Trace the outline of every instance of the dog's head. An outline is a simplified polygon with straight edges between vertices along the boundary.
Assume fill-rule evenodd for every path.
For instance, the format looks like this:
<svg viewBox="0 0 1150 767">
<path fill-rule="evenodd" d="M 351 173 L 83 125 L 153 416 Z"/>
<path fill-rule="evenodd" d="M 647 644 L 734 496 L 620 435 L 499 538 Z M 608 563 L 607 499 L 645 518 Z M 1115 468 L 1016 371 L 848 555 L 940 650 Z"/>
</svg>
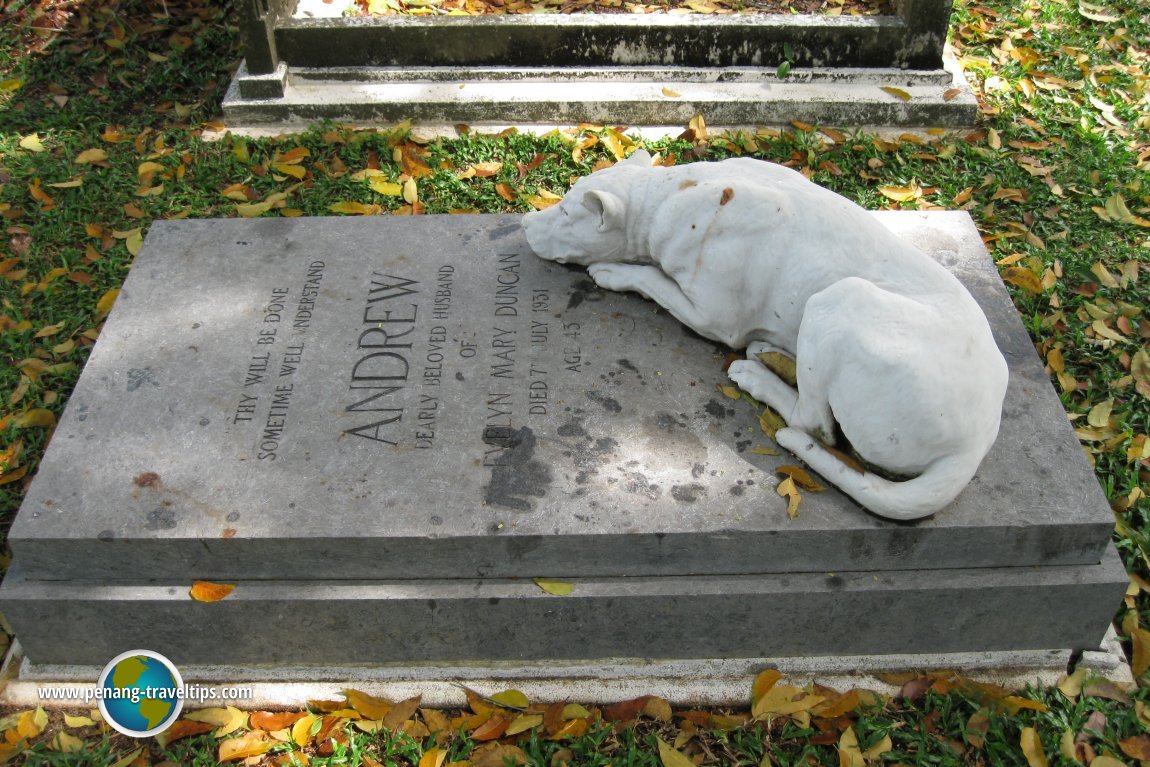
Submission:
<svg viewBox="0 0 1150 767">
<path fill-rule="evenodd" d="M 559 262 L 586 265 L 593 263 L 624 261 L 627 257 L 627 207 L 630 190 L 635 174 L 651 168 L 651 157 L 646 151 L 638 150 L 629 158 L 611 167 L 596 172 L 578 181 L 560 202 L 546 209 L 526 214 L 522 224 L 529 244 L 539 257 Z"/>
</svg>

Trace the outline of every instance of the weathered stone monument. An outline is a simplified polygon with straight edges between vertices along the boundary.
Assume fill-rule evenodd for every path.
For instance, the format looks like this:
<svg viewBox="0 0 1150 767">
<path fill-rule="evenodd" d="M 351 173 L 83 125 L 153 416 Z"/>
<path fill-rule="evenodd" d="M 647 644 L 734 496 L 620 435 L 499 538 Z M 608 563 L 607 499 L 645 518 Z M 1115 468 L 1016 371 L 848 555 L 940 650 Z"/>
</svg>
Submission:
<svg viewBox="0 0 1150 767">
<path fill-rule="evenodd" d="M 796 462 L 763 434 L 755 406 L 720 393 L 727 349 L 700 338 L 645 299 L 601 290 L 580 270 L 542 261 L 529 250 L 516 216 L 177 221 L 154 224 L 69 403 L 9 537 L 15 561 L 0 589 L 0 605 L 33 663 L 99 665 L 128 648 L 147 647 L 181 664 L 329 664 L 619 658 L 750 658 L 1097 647 L 1127 583 L 1110 539 L 1110 511 L 1005 290 L 966 213 L 876 213 L 876 217 L 951 269 L 981 303 L 1011 369 L 1001 433 L 973 482 L 943 513 L 911 525 L 871 517 L 835 490 L 805 493 L 796 519 L 776 493 L 778 465 Z M 193 601 L 188 587 L 197 579 L 237 584 L 233 594 L 215 604 Z M 532 578 L 558 578 L 575 584 L 568 597 L 543 592 Z"/>
<path fill-rule="evenodd" d="M 246 55 L 222 107 L 232 124 L 302 120 L 396 121 L 410 118 L 430 122 L 570 124 L 589 122 L 636 125 L 684 125 L 699 112 L 715 125 L 789 124 L 795 119 L 823 125 L 964 126 L 974 123 L 977 103 L 954 61 L 943 61 L 951 0 L 897 0 L 893 16 L 835 16 L 776 14 L 707 15 L 558 13 L 490 16 L 402 16 L 342 17 L 345 5 L 297 0 L 243 0 L 238 5 Z M 781 64 L 791 73 L 780 77 Z"/>
</svg>

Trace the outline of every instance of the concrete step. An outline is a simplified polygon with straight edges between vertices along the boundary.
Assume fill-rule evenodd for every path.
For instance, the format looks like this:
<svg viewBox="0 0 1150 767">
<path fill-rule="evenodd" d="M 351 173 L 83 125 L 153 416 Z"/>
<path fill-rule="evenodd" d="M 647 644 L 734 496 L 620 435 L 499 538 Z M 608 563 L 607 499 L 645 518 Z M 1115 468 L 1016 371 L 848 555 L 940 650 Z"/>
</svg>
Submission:
<svg viewBox="0 0 1150 767">
<path fill-rule="evenodd" d="M 772 68 L 604 67 L 574 70 L 514 67 L 461 68 L 449 67 L 410 69 L 391 67 L 296 69 L 281 65 L 279 73 L 252 77 L 242 66 L 223 104 L 228 123 L 253 124 L 314 121 L 324 119 L 361 122 L 413 120 L 427 122 L 566 124 L 684 125 L 699 112 L 713 125 L 786 125 L 795 120 L 826 126 L 964 127 L 974 123 L 977 104 L 964 79 L 951 68 L 921 71 L 890 69 L 810 69 L 793 71 L 784 79 Z"/>
</svg>

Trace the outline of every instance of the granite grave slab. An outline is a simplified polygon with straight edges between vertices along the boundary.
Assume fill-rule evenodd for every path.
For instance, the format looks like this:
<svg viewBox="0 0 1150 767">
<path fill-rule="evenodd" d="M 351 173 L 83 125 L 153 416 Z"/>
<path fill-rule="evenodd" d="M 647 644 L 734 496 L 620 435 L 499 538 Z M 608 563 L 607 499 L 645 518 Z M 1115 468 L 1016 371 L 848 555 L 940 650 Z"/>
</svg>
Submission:
<svg viewBox="0 0 1150 767">
<path fill-rule="evenodd" d="M 527 248 L 516 216 L 466 216 L 156 222 L 152 227 L 66 410 L 10 535 L 15 562 L 0 588 L 0 605 L 33 664 L 101 664 L 128 647 L 153 647 L 178 663 L 317 664 L 648 657 L 731 658 L 1097 648 L 1127 581 L 1110 539 L 1110 513 L 1035 352 L 968 216 L 961 213 L 881 213 L 879 219 L 951 268 L 983 304 L 1012 371 L 999 441 L 966 492 L 936 517 L 909 525 L 879 520 L 833 490 L 805 494 L 798 518 L 788 519 L 774 469 L 795 460 L 772 449 L 753 403 L 721 394 L 727 350 L 701 339 L 641 297 L 600 291 L 581 270 L 538 260 Z M 187 594 L 193 578 L 236 582 L 236 591 L 221 603 L 201 604 Z M 545 594 L 530 581 L 533 576 L 568 578 L 577 586 L 567 598 Z"/>
<path fill-rule="evenodd" d="M 795 459 L 774 452 L 751 401 L 729 399 L 718 390 L 729 350 L 697 337 L 648 300 L 599 290 L 581 270 L 544 262 L 530 253 L 514 216 L 158 222 L 153 226 L 65 413 L 10 536 L 15 559 L 28 580 L 251 579 L 372 579 L 655 576 L 1086 565 L 1099 563 L 1113 524 L 1109 511 L 1025 331 L 967 215 L 959 213 L 881 213 L 878 218 L 952 268 L 982 302 L 1012 372 L 999 441 L 966 491 L 945 511 L 913 525 L 875 519 L 834 490 L 805 494 L 798 519 L 788 519 L 774 469 Z"/>
</svg>

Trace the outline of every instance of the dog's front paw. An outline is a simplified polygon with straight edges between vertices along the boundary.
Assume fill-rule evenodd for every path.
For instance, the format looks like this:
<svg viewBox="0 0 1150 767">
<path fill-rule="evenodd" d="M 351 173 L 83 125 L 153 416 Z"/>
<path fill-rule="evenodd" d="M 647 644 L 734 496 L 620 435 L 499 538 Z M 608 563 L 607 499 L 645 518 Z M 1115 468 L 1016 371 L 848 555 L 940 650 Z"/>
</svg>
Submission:
<svg viewBox="0 0 1150 767">
<path fill-rule="evenodd" d="M 615 291 L 626 291 L 632 289 L 626 275 L 626 266 L 614 263 L 596 263 L 588 266 L 588 272 L 594 282 L 599 286 L 605 289 Z"/>
<path fill-rule="evenodd" d="M 731 363 L 728 369 L 728 378 L 742 390 L 755 397 L 755 391 L 762 388 L 759 384 L 767 371 L 763 365 L 756 360 L 746 359 L 748 360 L 737 360 Z"/>
</svg>

